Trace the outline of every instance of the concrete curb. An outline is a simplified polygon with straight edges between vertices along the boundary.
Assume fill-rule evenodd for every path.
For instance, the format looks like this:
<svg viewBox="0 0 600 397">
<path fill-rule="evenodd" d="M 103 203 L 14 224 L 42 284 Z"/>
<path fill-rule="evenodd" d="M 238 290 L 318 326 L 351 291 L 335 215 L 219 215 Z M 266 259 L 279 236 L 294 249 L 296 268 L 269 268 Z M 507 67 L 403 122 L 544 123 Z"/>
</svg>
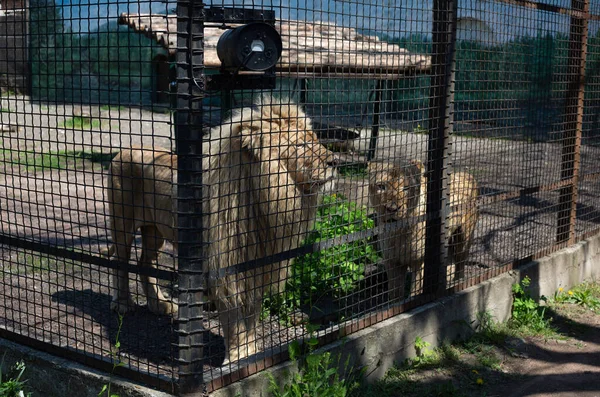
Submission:
<svg viewBox="0 0 600 397">
<path fill-rule="evenodd" d="M 4 369 L 21 360 L 25 362 L 27 368 L 22 378 L 27 380 L 26 384 L 29 391 L 33 391 L 33 396 L 58 397 L 70 396 L 85 397 L 97 397 L 103 385 L 108 383 L 110 379 L 109 375 L 103 372 L 95 370 L 70 360 L 54 356 L 4 339 L 0 339 L 0 357 L 4 356 Z M 120 397 L 168 397 L 173 395 L 154 390 L 113 375 L 111 385 L 111 394 L 116 394 Z"/>
<path fill-rule="evenodd" d="M 600 234 L 558 252 L 529 263 L 514 271 L 509 272 L 460 292 L 374 325 L 318 350 L 341 354 L 343 364 L 348 357 L 351 368 L 364 368 L 367 380 L 372 381 L 382 376 L 396 362 L 400 362 L 415 355 L 414 342 L 417 335 L 437 348 L 443 341 L 464 338 L 473 332 L 472 328 L 479 313 L 488 311 L 497 322 L 509 319 L 512 300 L 511 287 L 518 280 L 528 275 L 532 280 L 531 289 L 533 296 L 552 296 L 559 287 L 567 289 L 588 279 L 600 278 Z M 79 364 L 8 341 L 0 339 L 0 354 L 6 353 L 5 364 L 9 365 L 22 358 L 27 365 L 26 378 L 35 395 L 96 397 L 104 384 L 108 382 L 108 375 Z M 268 396 L 269 379 L 263 371 L 212 393 L 211 397 Z M 159 392 L 114 376 L 112 383 L 115 391 L 121 397 L 167 397 L 171 394 Z M 267 370 L 279 381 L 283 381 L 290 373 L 295 371 L 295 366 L 288 362 Z"/>
</svg>

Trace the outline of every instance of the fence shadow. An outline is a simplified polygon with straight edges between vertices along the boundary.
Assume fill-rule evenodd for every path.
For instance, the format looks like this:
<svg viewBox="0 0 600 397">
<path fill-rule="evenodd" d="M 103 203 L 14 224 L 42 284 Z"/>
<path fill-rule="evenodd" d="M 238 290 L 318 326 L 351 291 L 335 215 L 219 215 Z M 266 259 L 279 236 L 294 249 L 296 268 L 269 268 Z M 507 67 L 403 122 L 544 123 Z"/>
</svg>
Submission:
<svg viewBox="0 0 600 397">
<path fill-rule="evenodd" d="M 169 316 L 158 316 L 150 312 L 146 306 L 137 306 L 135 310 L 124 315 L 119 339 L 121 352 L 134 357 L 138 360 L 148 360 L 148 365 L 171 366 L 177 356 L 177 351 L 175 347 L 177 340 L 175 320 Z M 118 315 L 110 309 L 111 295 L 87 289 L 83 290 L 63 290 L 52 294 L 52 301 L 69 306 L 79 312 L 78 317 L 88 318 L 101 327 L 99 331 L 95 329 L 85 331 L 93 338 L 101 338 L 108 339 L 114 345 L 119 327 Z M 207 364 L 214 367 L 220 366 L 224 359 L 225 353 L 223 337 L 207 331 L 204 342 L 208 345 L 204 353 L 210 360 Z M 102 353 L 108 354 L 108 351 Z"/>
</svg>

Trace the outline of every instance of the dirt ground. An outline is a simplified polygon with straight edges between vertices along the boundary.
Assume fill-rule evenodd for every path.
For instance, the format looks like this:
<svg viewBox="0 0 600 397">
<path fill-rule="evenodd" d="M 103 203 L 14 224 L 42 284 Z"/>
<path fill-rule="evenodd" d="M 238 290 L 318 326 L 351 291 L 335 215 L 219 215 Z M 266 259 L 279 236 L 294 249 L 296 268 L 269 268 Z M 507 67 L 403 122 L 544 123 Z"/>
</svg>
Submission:
<svg viewBox="0 0 600 397">
<path fill-rule="evenodd" d="M 600 314 L 575 304 L 563 303 L 556 306 L 546 312 L 553 318 L 552 324 L 557 327 L 557 334 L 551 337 L 533 336 L 509 336 L 502 345 L 479 346 L 477 354 L 461 351 L 459 358 L 455 361 L 432 368 L 393 374 L 383 383 L 382 389 L 373 392 L 367 396 L 390 397 L 410 396 L 499 397 L 520 397 L 524 396 L 547 397 L 600 397 Z M 484 354 L 486 362 L 481 358 Z"/>
<path fill-rule="evenodd" d="M 547 340 L 537 337 L 528 337 L 507 346 L 513 348 L 515 352 L 505 355 L 505 360 L 501 365 L 501 369 L 510 380 L 506 383 L 500 378 L 498 382 L 490 384 L 487 393 L 487 397 L 498 396 L 510 397 L 525 396 L 543 397 L 547 396 L 562 397 L 572 396 L 589 397 L 600 397 L 600 315 L 592 311 L 573 304 L 562 304 L 551 314 L 560 333 L 567 338 L 563 340 L 555 339 Z"/>
</svg>

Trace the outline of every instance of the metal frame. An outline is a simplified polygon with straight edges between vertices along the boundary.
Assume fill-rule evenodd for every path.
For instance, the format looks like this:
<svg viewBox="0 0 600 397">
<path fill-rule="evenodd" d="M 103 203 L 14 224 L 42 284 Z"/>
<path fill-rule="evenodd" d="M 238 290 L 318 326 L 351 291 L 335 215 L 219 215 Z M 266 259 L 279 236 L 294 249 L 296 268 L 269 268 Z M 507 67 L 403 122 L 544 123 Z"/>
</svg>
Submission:
<svg viewBox="0 0 600 397">
<path fill-rule="evenodd" d="M 449 213 L 448 184 L 447 171 L 451 163 L 450 138 L 453 126 L 454 108 L 454 76 L 456 53 L 455 49 L 457 22 L 457 11 L 458 5 L 456 0 L 434 0 L 433 25 L 433 42 L 430 105 L 427 173 L 428 177 L 427 186 L 427 214 L 432 214 L 426 224 L 424 284 L 424 293 L 429 294 L 434 294 L 446 287 L 446 268 L 448 256 L 448 242 L 445 231 L 446 227 L 446 219 Z"/>
<path fill-rule="evenodd" d="M 566 101 L 565 114 L 567 119 L 562 138 L 563 147 L 562 151 L 561 180 L 571 179 L 572 183 L 560 190 L 560 198 L 557 225 L 557 243 L 567 241 L 573 245 L 575 238 L 575 229 L 577 198 L 580 169 L 580 156 L 582 132 L 585 83 L 585 70 L 587 51 L 588 29 L 588 18 L 583 17 L 589 14 L 589 0 L 572 0 L 572 9 L 584 15 L 573 14 L 571 18 L 569 59 L 573 61 L 568 66 L 569 89 Z"/>
<path fill-rule="evenodd" d="M 204 338 L 206 331 L 203 325 L 204 317 L 203 303 L 205 276 L 202 269 L 204 249 L 202 218 L 203 191 L 202 158 L 202 104 L 205 86 L 203 52 L 204 6 L 201 1 L 189 0 L 177 0 L 177 28 L 178 32 L 177 53 L 177 103 L 175 132 L 178 176 L 177 185 L 177 233 L 178 248 L 177 259 L 179 278 L 179 310 L 177 323 L 179 374 L 178 390 L 181 394 L 198 390 L 203 384 L 204 346 Z"/>
</svg>

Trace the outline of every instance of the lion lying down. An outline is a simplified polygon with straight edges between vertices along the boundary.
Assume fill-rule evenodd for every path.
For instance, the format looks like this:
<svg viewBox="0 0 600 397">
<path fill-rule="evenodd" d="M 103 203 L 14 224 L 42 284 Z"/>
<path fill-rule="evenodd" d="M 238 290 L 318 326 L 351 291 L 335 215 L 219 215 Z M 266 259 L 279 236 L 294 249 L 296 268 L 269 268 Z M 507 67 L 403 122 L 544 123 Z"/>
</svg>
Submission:
<svg viewBox="0 0 600 397">
<path fill-rule="evenodd" d="M 298 105 L 267 96 L 260 99 L 254 107 L 234 112 L 231 118 L 212 130 L 204 142 L 204 153 L 209 155 L 204 162 L 204 183 L 208 185 L 209 197 L 206 202 L 208 254 L 203 270 L 209 274 L 209 297 L 216 305 L 224 332 L 226 347 L 226 360 L 236 361 L 256 352 L 256 329 L 263 295 L 270 289 L 280 290 L 286 278 L 290 259 L 219 277 L 219 270 L 298 247 L 315 220 L 319 194 L 333 189 L 336 172 L 332 166 L 333 154 L 319 143 L 308 119 Z M 142 236 L 142 253 L 137 265 L 152 266 L 165 239 L 170 240 L 177 247 L 175 239 L 174 198 L 176 174 L 176 156 L 162 149 L 134 148 L 123 150 L 112 160 L 108 185 L 111 232 L 113 244 L 106 255 L 115 255 L 119 261 L 128 262 L 135 232 L 140 228 Z M 178 310 L 177 305 L 164 297 L 155 279 L 142 275 L 142 282 L 150 310 L 158 314 L 172 314 Z M 129 291 L 128 273 L 120 269 L 113 277 L 114 294 L 111 308 L 122 313 L 134 307 Z"/>
<path fill-rule="evenodd" d="M 378 222 L 384 223 L 404 220 L 425 215 L 426 211 L 427 182 L 424 164 L 416 159 L 409 162 L 395 161 L 374 161 L 369 164 L 369 199 L 377 215 Z M 391 302 L 404 297 L 404 290 L 407 272 L 412 271 L 411 294 L 422 293 L 425 246 L 426 220 L 416 221 L 392 231 L 381 233 L 378 239 L 388 279 L 388 289 Z M 447 221 L 447 233 L 449 240 L 449 257 L 450 265 L 446 276 L 456 280 L 462 277 L 479 214 L 477 206 L 478 186 L 473 176 L 465 172 L 455 172 L 450 174 L 449 185 L 451 211 Z"/>
</svg>

